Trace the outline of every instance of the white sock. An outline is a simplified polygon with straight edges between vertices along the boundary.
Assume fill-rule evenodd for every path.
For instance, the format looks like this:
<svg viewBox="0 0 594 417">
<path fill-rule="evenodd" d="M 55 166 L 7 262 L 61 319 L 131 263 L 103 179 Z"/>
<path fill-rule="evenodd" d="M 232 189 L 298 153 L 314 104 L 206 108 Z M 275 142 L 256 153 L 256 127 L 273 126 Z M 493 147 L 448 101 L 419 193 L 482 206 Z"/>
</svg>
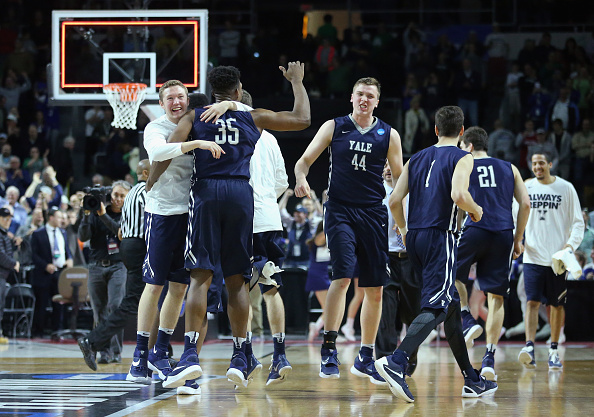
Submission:
<svg viewBox="0 0 594 417">
<path fill-rule="evenodd" d="M 144 331 L 137 331 L 137 335 L 143 336 L 144 337 L 148 337 L 146 338 L 150 337 L 150 332 Z"/>
<path fill-rule="evenodd" d="M 488 344 L 486 345 L 486 349 L 488 352 L 492 352 L 494 353 L 497 347 L 497 345 L 495 344 Z"/>
<path fill-rule="evenodd" d="M 199 332 L 191 331 L 187 332 L 184 335 L 189 337 L 191 343 L 196 344 L 199 336 Z"/>
<path fill-rule="evenodd" d="M 172 335 L 174 333 L 174 329 L 170 329 L 164 328 L 160 326 L 159 326 L 158 330 L 163 332 L 169 335 Z"/>
<path fill-rule="evenodd" d="M 355 327 L 354 326 L 354 318 L 347 318 L 345 326 L 351 328 Z"/>
<path fill-rule="evenodd" d="M 285 333 L 284 333 L 280 332 L 282 333 L 277 333 L 273 334 L 273 338 L 278 340 L 277 341 L 280 343 L 283 343 L 285 339 Z"/>
<path fill-rule="evenodd" d="M 246 342 L 246 338 L 240 337 L 233 337 L 233 340 L 236 347 L 239 348 L 241 347 L 242 343 Z"/>
<path fill-rule="evenodd" d="M 246 343 L 251 343 L 252 339 L 252 332 L 247 332 L 246 337 Z"/>
<path fill-rule="evenodd" d="M 462 311 L 470 312 L 469 307 L 470 306 L 464 306 L 466 307 L 462 307 L 461 310 Z"/>
</svg>

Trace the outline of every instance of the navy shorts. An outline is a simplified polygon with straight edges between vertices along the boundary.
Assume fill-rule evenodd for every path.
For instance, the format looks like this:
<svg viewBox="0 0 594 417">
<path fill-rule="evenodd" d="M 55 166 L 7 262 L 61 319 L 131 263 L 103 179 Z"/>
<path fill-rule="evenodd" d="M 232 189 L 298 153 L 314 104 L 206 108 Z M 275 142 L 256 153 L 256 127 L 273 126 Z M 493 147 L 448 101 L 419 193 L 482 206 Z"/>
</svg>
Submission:
<svg viewBox="0 0 594 417">
<path fill-rule="evenodd" d="M 278 245 L 279 239 L 282 235 L 282 231 L 269 231 L 267 232 L 255 233 L 253 236 L 253 264 L 258 270 L 260 275 L 264 266 L 268 261 L 272 261 L 277 267 L 282 267 L 285 256 L 283 249 Z M 276 286 L 267 285 L 259 284 L 262 295 Z M 282 277 L 280 273 L 277 273 L 271 276 L 276 281 L 279 286 L 282 286 Z M 251 279 L 251 273 L 247 278 Z"/>
<path fill-rule="evenodd" d="M 560 275 L 556 275 L 551 267 L 538 265 L 534 264 L 524 263 L 523 269 L 525 290 L 528 301 L 538 301 L 555 307 L 564 305 L 566 301 L 567 291 L 566 277 L 567 273 Z"/>
<path fill-rule="evenodd" d="M 383 287 L 389 280 L 388 266 L 388 243 L 387 232 L 388 216 L 386 207 L 382 204 L 377 206 L 364 208 L 346 206 L 329 200 L 325 203 L 324 218 L 324 227 L 331 256 L 332 274 L 333 279 L 351 278 L 356 277 L 356 265 L 359 264 L 359 287 Z"/>
<path fill-rule="evenodd" d="M 457 244 L 455 235 L 451 232 L 435 229 L 420 229 L 416 230 L 409 230 L 406 236 L 406 244 L 408 256 L 415 272 L 422 279 L 421 302 L 421 309 L 428 308 L 446 311 L 451 301 L 458 301 L 459 297 L 454 284 L 456 273 Z"/>
<path fill-rule="evenodd" d="M 513 250 L 513 230 L 495 232 L 477 227 L 466 227 L 460 237 L 458 244 L 458 255 L 456 279 L 467 284 L 470 268 L 473 263 L 477 263 L 476 277 L 481 291 L 507 297 L 509 290 L 509 279 Z"/>
<path fill-rule="evenodd" d="M 240 274 L 245 276 L 251 269 L 253 222 L 254 208 L 252 188 L 247 180 L 241 179 L 216 179 L 208 178 L 199 180 L 193 185 L 190 194 L 190 204 L 186 244 L 185 261 L 186 268 L 193 269 L 197 268 L 214 271 L 216 265 L 221 265 L 222 272 L 224 277 Z"/>
<path fill-rule="evenodd" d="M 188 213 L 166 216 L 145 212 L 144 220 L 145 224 L 145 239 L 147 250 L 143 266 L 143 281 L 148 284 L 159 285 L 164 285 L 166 281 L 171 281 L 186 284 L 190 283 L 189 271 L 184 266 L 184 259 L 185 237 L 188 219 Z"/>
</svg>

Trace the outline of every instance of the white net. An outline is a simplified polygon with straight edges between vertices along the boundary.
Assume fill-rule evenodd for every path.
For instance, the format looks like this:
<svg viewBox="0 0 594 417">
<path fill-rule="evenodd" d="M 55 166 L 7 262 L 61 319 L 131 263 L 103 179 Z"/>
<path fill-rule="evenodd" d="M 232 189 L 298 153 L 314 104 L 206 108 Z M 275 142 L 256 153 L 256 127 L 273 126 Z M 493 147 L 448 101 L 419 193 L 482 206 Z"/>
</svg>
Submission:
<svg viewBox="0 0 594 417">
<path fill-rule="evenodd" d="M 146 93 L 147 85 L 140 83 L 113 83 L 104 85 L 103 90 L 114 112 L 114 119 L 111 125 L 117 128 L 130 129 L 136 129 L 136 120 L 139 108 L 145 97 Z"/>
</svg>

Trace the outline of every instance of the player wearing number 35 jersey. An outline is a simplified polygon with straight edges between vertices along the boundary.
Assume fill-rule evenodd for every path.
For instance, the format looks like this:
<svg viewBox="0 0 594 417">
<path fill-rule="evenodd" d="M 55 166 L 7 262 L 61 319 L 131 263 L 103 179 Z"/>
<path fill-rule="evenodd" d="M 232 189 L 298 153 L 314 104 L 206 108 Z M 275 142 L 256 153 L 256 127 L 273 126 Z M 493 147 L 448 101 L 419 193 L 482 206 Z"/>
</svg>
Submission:
<svg viewBox="0 0 594 417">
<path fill-rule="evenodd" d="M 333 272 L 333 279 L 326 298 L 324 343 L 321 351 L 322 361 L 319 376 L 325 378 L 336 378 L 340 376 L 335 341 L 343 317 L 346 293 L 354 273 L 357 260 L 359 265 L 359 285 L 365 292 L 361 316 L 361 338 L 362 346 L 351 372 L 358 376 L 369 378 L 374 384 L 386 384 L 373 367 L 373 350 L 381 313 L 382 288 L 388 278 L 387 266 L 388 252 L 387 226 L 388 222 L 387 210 L 382 203 L 385 194 L 382 173 L 387 158 L 393 175 L 398 176 L 402 169 L 402 157 L 400 136 L 387 124 L 372 115 L 379 102 L 380 84 L 375 78 L 362 78 L 355 83 L 351 97 L 353 108 L 352 114 L 325 122 L 295 166 L 296 182 L 295 193 L 297 197 L 309 196 L 310 189 L 306 179 L 309 168 L 327 147 L 330 151 L 330 166 L 328 200 L 325 205 L 324 226 L 330 252 Z"/>
</svg>

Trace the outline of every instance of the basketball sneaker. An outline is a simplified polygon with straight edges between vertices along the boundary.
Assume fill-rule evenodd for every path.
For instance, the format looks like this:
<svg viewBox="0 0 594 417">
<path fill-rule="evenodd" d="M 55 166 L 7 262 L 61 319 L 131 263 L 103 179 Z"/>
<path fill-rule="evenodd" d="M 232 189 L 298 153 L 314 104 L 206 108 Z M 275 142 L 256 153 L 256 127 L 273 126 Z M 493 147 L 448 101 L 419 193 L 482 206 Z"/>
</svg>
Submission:
<svg viewBox="0 0 594 417">
<path fill-rule="evenodd" d="M 466 344 L 467 350 L 474 346 L 474 339 L 478 338 L 483 332 L 483 328 L 478 324 L 474 318 L 469 312 L 464 311 L 462 312 L 463 326 L 463 331 L 464 337 Z"/>
<path fill-rule="evenodd" d="M 168 352 L 158 350 L 155 345 L 149 352 L 148 359 L 148 368 L 154 372 L 158 373 L 160 379 L 164 381 L 167 377 L 172 371 L 172 369 L 169 361 Z"/>
<path fill-rule="evenodd" d="M 82 337 L 76 340 L 83 355 L 85 362 L 89 368 L 95 371 L 97 370 L 96 356 L 96 352 L 92 347 L 89 341 L 86 337 Z"/>
<path fill-rule="evenodd" d="M 388 385 L 384 378 L 382 378 L 375 368 L 374 363 L 375 362 L 372 357 L 368 357 L 362 356 L 360 352 L 355 359 L 354 365 L 350 369 L 351 373 L 359 377 L 365 378 L 368 377 L 370 381 L 374 384 L 379 385 Z"/>
<path fill-rule="evenodd" d="M 530 369 L 535 369 L 536 367 L 535 357 L 534 352 L 534 347 L 532 346 L 527 346 L 523 347 L 519 354 L 518 358 L 519 362 L 523 364 L 525 368 Z"/>
<path fill-rule="evenodd" d="M 337 356 L 337 350 L 333 350 L 324 348 L 321 348 L 321 366 L 319 376 L 323 378 L 340 378 L 340 372 L 338 366 L 340 363 Z"/>
<path fill-rule="evenodd" d="M 251 380 L 261 372 L 263 366 L 262 365 L 258 360 L 253 353 L 252 354 L 248 356 L 246 354 L 247 360 L 247 375 L 246 379 Z"/>
<path fill-rule="evenodd" d="M 412 403 L 414 402 L 414 398 L 405 380 L 405 371 L 403 367 L 392 360 L 392 356 L 387 356 L 375 361 L 375 367 L 380 375 L 388 384 L 391 391 L 395 396 L 399 397 L 407 402 Z"/>
<path fill-rule="evenodd" d="M 348 342 L 349 341 L 356 341 L 355 332 L 354 328 L 346 324 L 341 327 L 341 330 Z"/>
<path fill-rule="evenodd" d="M 473 381 L 469 376 L 464 376 L 464 384 L 462 392 L 462 397 L 467 398 L 476 398 L 494 393 L 498 388 L 497 382 L 487 380 L 484 376 L 479 375 L 478 371 L 474 370 L 479 379 L 478 381 Z"/>
<path fill-rule="evenodd" d="M 269 375 L 267 380 L 266 385 L 278 384 L 284 382 L 292 370 L 292 367 L 289 362 L 286 358 L 285 354 L 280 354 L 275 358 L 273 357 Z"/>
<path fill-rule="evenodd" d="M 247 361 L 246 355 L 242 352 L 238 350 L 233 355 L 231 359 L 230 365 L 227 371 L 226 376 L 229 380 L 237 386 L 247 387 L 249 381 L 247 377 L 248 366 Z"/>
<path fill-rule="evenodd" d="M 494 356 L 494 352 L 487 351 L 484 356 L 482 361 L 482 365 L 480 374 L 486 379 L 490 381 L 497 381 L 497 376 L 494 369 L 494 362 L 495 364 Z"/>
<path fill-rule="evenodd" d="M 153 375 L 149 376 L 149 371 L 147 362 L 147 355 L 146 351 L 140 351 L 136 348 L 133 355 L 133 360 L 129 372 L 126 377 L 126 380 L 129 381 L 146 385 L 151 385 L 152 376 Z"/>
<path fill-rule="evenodd" d="M 556 349 L 549 349 L 549 361 L 548 359 L 549 366 L 549 370 L 562 370 L 563 366 L 561 362 L 559 357 L 558 350 Z"/>
<path fill-rule="evenodd" d="M 166 377 L 162 385 L 165 388 L 175 388 L 184 385 L 187 380 L 194 380 L 200 377 L 203 373 L 199 363 L 198 355 L 195 348 L 186 350 L 182 355 L 177 365 Z"/>
<path fill-rule="evenodd" d="M 180 395 L 197 395 L 201 394 L 201 389 L 196 380 L 187 380 L 183 386 L 181 386 L 177 387 L 177 394 Z"/>
</svg>

